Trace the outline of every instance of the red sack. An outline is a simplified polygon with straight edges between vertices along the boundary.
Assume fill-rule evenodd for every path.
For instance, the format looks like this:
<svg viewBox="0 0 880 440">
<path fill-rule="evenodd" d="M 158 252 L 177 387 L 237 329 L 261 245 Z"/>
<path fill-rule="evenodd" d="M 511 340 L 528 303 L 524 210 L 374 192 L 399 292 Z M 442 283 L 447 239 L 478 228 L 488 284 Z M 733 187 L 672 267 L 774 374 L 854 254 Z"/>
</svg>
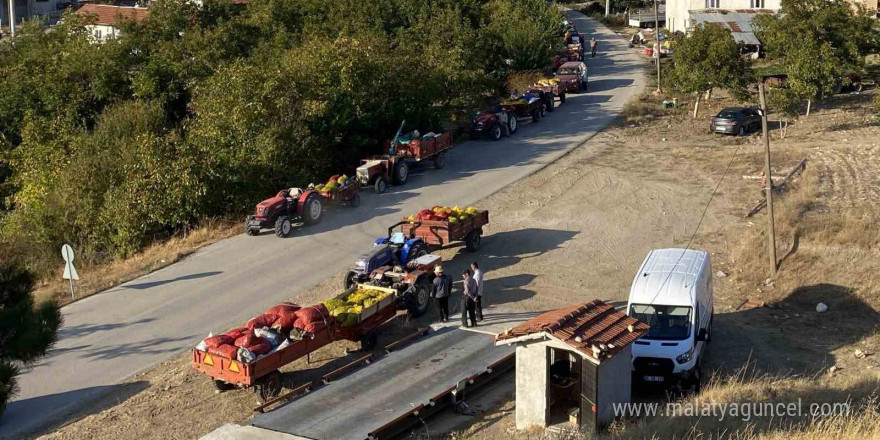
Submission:
<svg viewBox="0 0 880 440">
<path fill-rule="evenodd" d="M 233 344 L 234 339 L 227 335 L 223 334 L 224 335 L 219 335 L 211 337 L 205 339 L 205 343 L 206 347 L 210 349 L 212 348 L 216 348 L 223 345 Z"/>
<path fill-rule="evenodd" d="M 211 354 L 224 357 L 230 359 L 236 359 L 238 348 L 232 345 L 227 344 L 225 345 L 221 345 L 217 347 L 213 348 L 208 347 L 208 353 Z"/>
<path fill-rule="evenodd" d="M 245 348 L 249 350 L 256 355 L 260 355 L 268 353 L 272 350 L 271 344 L 267 341 L 259 337 L 259 342 L 253 345 L 246 346 Z"/>
<path fill-rule="evenodd" d="M 267 315 L 273 314 L 276 315 L 281 315 L 290 314 L 294 313 L 301 308 L 299 305 L 289 302 L 285 302 L 275 306 L 268 309 L 265 313 Z"/>
<path fill-rule="evenodd" d="M 247 347 L 258 344 L 262 339 L 254 334 L 250 333 L 239 338 L 234 341 L 234 346 L 239 347 Z"/>
<path fill-rule="evenodd" d="M 306 323 L 301 320 L 295 320 L 294 327 L 301 329 L 309 333 L 315 334 L 320 332 L 326 329 L 327 325 L 323 322 L 312 322 Z"/>
<path fill-rule="evenodd" d="M 325 324 L 333 319 L 326 308 L 322 303 L 314 306 L 305 307 L 295 312 L 295 316 L 304 324 L 315 323 L 320 323 Z"/>
<path fill-rule="evenodd" d="M 295 325 L 297 318 L 295 313 L 290 313 L 286 314 L 283 314 L 272 324 L 271 328 L 280 330 L 283 332 L 289 332 Z"/>
<path fill-rule="evenodd" d="M 277 318 L 277 315 L 271 314 L 263 314 L 252 319 L 248 321 L 245 325 L 245 327 L 252 330 L 256 328 L 270 327 L 274 322 Z"/>
<path fill-rule="evenodd" d="M 234 340 L 239 338 L 252 331 L 253 330 L 243 327 L 232 329 L 226 332 L 224 335 L 229 337 L 233 340 L 228 344 L 233 344 Z"/>
</svg>

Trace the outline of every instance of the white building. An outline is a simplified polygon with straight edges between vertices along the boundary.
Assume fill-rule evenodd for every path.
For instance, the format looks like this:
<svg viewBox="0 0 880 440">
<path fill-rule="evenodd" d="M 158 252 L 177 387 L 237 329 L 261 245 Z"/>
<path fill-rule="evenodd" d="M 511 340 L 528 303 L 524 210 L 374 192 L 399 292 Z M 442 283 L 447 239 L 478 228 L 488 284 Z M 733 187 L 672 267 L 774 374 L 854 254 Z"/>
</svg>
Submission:
<svg viewBox="0 0 880 440">
<path fill-rule="evenodd" d="M 666 0 L 666 18 L 665 27 L 670 32 L 682 31 L 686 33 L 694 27 L 697 23 L 703 21 L 691 15 L 697 13 L 716 15 L 727 15 L 728 13 L 749 14 L 764 12 L 777 12 L 781 6 L 781 0 Z M 722 16 L 717 22 L 725 22 Z"/>
<path fill-rule="evenodd" d="M 99 41 L 118 37 L 120 33 L 119 22 L 126 20 L 132 20 L 140 22 L 146 19 L 149 15 L 149 11 L 147 8 L 123 6 L 117 6 L 97 4 L 87 4 L 77 10 L 77 14 L 94 17 L 94 24 L 87 26 L 95 39 Z"/>
</svg>

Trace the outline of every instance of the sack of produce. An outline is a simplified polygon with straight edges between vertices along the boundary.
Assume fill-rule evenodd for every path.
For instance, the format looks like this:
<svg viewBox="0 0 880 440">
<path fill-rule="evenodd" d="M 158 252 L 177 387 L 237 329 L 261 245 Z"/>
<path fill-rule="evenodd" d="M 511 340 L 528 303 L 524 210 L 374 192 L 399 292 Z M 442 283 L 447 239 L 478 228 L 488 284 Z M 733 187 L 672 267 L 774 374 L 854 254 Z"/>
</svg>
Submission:
<svg viewBox="0 0 880 440">
<path fill-rule="evenodd" d="M 329 321 L 329 312 L 323 304 L 313 305 L 315 306 L 304 307 L 294 313 L 303 325 L 316 324 L 318 323 L 325 324 Z M 305 328 L 304 326 L 299 328 Z"/>
<path fill-rule="evenodd" d="M 223 345 L 213 348 L 208 348 L 208 353 L 211 354 L 231 359 L 235 359 L 237 353 L 238 347 L 232 345 Z"/>
<path fill-rule="evenodd" d="M 259 343 L 252 345 L 244 347 L 250 351 L 254 354 L 258 356 L 260 355 L 269 353 L 272 349 L 272 345 L 266 340 L 260 339 Z"/>
<path fill-rule="evenodd" d="M 233 345 L 237 347 L 247 347 L 258 344 L 262 340 L 253 333 L 249 333 L 235 340 Z"/>
<path fill-rule="evenodd" d="M 255 335 L 269 342 L 272 348 L 277 347 L 285 339 L 280 333 L 265 327 L 263 328 L 254 330 Z"/>
<path fill-rule="evenodd" d="M 284 333 L 290 332 L 293 328 L 297 319 L 295 312 L 287 314 L 279 315 L 279 317 L 271 326 L 271 328 L 277 331 Z"/>
<path fill-rule="evenodd" d="M 290 302 L 285 302 L 278 305 L 271 307 L 263 314 L 268 315 L 276 315 L 293 314 L 302 307 L 294 303 Z"/>
<path fill-rule="evenodd" d="M 235 358 L 240 362 L 246 363 L 250 363 L 255 361 L 257 357 L 253 352 L 243 347 L 238 347 Z"/>
<path fill-rule="evenodd" d="M 245 327 L 237 327 L 239 328 L 232 329 L 226 332 L 225 335 L 230 337 L 233 341 L 237 339 L 246 334 L 250 333 L 252 330 Z M 232 342 L 229 343 L 232 344 Z"/>
<path fill-rule="evenodd" d="M 245 325 L 246 328 L 252 330 L 256 328 L 269 327 L 277 320 L 278 316 L 274 314 L 264 314 L 251 319 Z"/>
<path fill-rule="evenodd" d="M 233 344 L 235 340 L 229 336 L 224 334 L 206 338 L 204 341 L 206 347 L 210 349 L 211 348 L 216 348 L 220 346 L 225 345 Z"/>
</svg>

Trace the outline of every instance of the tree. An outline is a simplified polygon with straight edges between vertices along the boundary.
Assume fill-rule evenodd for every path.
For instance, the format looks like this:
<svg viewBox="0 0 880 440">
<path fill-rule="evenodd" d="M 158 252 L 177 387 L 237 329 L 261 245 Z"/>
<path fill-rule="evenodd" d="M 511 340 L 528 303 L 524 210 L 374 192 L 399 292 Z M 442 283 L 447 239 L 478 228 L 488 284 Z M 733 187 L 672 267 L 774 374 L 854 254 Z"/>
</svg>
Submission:
<svg viewBox="0 0 880 440">
<path fill-rule="evenodd" d="M 782 0 L 781 14 L 759 14 L 754 21 L 756 32 L 765 46 L 768 60 L 777 63 L 788 76 L 787 81 L 790 90 L 785 93 L 787 99 L 797 98 L 808 101 L 832 94 L 835 86 L 846 73 L 863 71 L 864 67 L 864 56 L 878 50 L 878 33 L 874 30 L 875 21 L 862 6 L 853 11 L 851 3 L 841 0 Z"/>
<path fill-rule="evenodd" d="M 494 0 L 485 5 L 489 23 L 487 30 L 489 35 L 497 39 L 501 51 L 507 59 L 511 60 L 511 67 L 516 70 L 542 69 L 546 67 L 560 42 L 563 29 L 563 16 L 560 10 L 542 0 Z"/>
<path fill-rule="evenodd" d="M 699 110 L 700 95 L 714 88 L 723 88 L 739 99 L 744 99 L 748 96 L 747 87 L 751 74 L 750 62 L 741 55 L 741 45 L 735 41 L 729 29 L 712 25 L 697 25 L 692 33 L 686 36 L 675 36 L 673 42 L 675 58 L 669 81 L 677 90 L 687 93 L 697 93 L 697 99 L 694 111 L 695 119 Z"/>
<path fill-rule="evenodd" d="M 28 366 L 43 356 L 56 340 L 57 331 L 62 320 L 59 308 L 54 302 L 48 302 L 35 306 L 31 293 L 34 283 L 32 275 L 27 271 L 12 263 L 0 261 L 0 415 L 5 408 L 6 404 L 18 391 L 16 378 L 20 373 L 21 366 Z"/>
</svg>

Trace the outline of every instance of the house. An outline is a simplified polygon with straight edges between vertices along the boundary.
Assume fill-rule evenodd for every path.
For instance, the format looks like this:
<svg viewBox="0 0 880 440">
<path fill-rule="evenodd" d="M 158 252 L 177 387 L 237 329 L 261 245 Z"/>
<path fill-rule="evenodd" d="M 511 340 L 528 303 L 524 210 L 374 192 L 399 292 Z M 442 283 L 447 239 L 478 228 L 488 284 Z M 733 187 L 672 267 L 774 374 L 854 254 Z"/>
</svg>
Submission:
<svg viewBox="0 0 880 440">
<path fill-rule="evenodd" d="M 95 17 L 95 22 L 87 27 L 97 41 L 119 37 L 120 31 L 118 26 L 121 21 L 130 20 L 141 22 L 149 17 L 149 10 L 146 8 L 130 6 L 118 6 L 98 4 L 87 4 L 77 10 L 77 14 Z"/>
<path fill-rule="evenodd" d="M 665 27 L 670 32 L 678 31 L 688 33 L 697 23 L 696 18 L 692 17 L 692 13 L 718 14 L 725 14 L 733 12 L 740 14 L 752 14 L 762 12 L 776 13 L 781 8 L 781 0 L 666 0 L 666 18 Z"/>
<path fill-rule="evenodd" d="M 631 387 L 632 365 L 631 344 L 647 332 L 648 326 L 598 300 L 588 302 L 544 313 L 496 336 L 496 345 L 516 344 L 516 429 L 526 429 L 534 426 L 566 429 L 566 425 L 593 432 L 609 424 L 616 416 L 614 406 L 631 402 Z"/>
</svg>

